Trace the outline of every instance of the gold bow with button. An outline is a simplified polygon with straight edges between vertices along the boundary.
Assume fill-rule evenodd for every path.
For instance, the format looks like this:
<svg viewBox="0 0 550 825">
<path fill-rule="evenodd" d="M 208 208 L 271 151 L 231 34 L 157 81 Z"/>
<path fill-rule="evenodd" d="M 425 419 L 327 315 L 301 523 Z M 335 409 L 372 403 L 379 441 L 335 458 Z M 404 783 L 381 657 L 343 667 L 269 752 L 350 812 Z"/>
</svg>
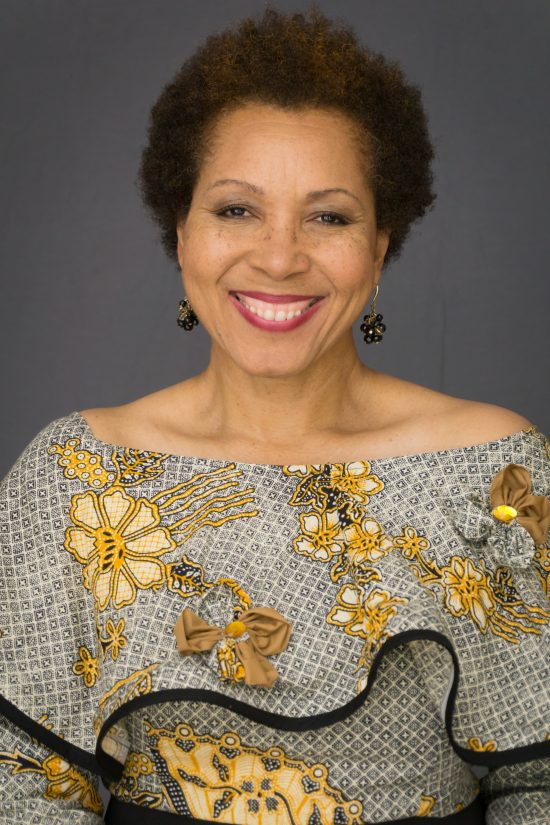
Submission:
<svg viewBox="0 0 550 825">
<path fill-rule="evenodd" d="M 189 608 L 185 608 L 179 616 L 174 629 L 178 650 L 183 656 L 212 649 L 216 643 L 227 637 L 237 639 L 247 633 L 249 638 L 235 644 L 235 651 L 244 669 L 246 684 L 266 687 L 270 687 L 278 678 L 278 673 L 266 657 L 279 653 L 286 649 L 291 633 L 291 626 L 278 611 L 267 607 L 249 608 L 241 613 L 238 618 L 222 628 L 207 623 Z"/>
<path fill-rule="evenodd" d="M 492 516 L 498 520 L 508 523 L 516 519 L 519 524 L 526 529 L 533 539 L 536 545 L 544 543 L 550 526 L 550 502 L 546 496 L 531 495 L 531 477 L 526 467 L 513 463 L 508 465 L 492 479 L 490 491 L 490 501 L 492 508 Z"/>
</svg>

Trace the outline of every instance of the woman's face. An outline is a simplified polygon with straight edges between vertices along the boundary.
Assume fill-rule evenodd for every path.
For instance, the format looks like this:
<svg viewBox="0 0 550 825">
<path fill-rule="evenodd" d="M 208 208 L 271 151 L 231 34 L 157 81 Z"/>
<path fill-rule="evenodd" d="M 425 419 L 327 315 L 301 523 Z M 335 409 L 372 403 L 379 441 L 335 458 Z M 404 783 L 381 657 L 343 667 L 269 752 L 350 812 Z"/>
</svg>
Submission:
<svg viewBox="0 0 550 825">
<path fill-rule="evenodd" d="M 259 377 L 298 374 L 341 342 L 344 335 L 352 343 L 351 327 L 363 310 L 379 277 L 390 234 L 376 230 L 374 197 L 366 182 L 361 157 L 350 126 L 345 116 L 313 108 L 295 113 L 266 105 L 248 104 L 226 116 L 217 124 L 213 151 L 201 170 L 186 219 L 178 224 L 178 254 L 185 294 L 212 339 L 213 354 L 229 357 L 244 370 Z M 324 296 L 316 310 L 305 322 L 286 331 L 262 330 L 245 319 L 230 292 L 257 291 L 273 295 Z M 348 192 L 321 192 L 337 188 Z"/>
</svg>

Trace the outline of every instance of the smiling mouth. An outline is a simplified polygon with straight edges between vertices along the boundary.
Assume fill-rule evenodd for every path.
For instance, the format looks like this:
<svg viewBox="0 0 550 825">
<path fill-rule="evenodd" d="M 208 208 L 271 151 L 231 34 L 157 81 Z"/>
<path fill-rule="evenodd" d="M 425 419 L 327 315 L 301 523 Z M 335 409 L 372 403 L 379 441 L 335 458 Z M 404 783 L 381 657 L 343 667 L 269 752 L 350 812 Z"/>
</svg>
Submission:
<svg viewBox="0 0 550 825">
<path fill-rule="evenodd" d="M 263 301 L 249 296 L 245 296 L 235 292 L 231 292 L 232 295 L 251 312 L 255 315 L 266 320 L 285 321 L 303 314 L 315 304 L 322 300 L 323 296 L 319 296 L 304 300 L 287 301 L 282 301 L 278 303 Z"/>
</svg>

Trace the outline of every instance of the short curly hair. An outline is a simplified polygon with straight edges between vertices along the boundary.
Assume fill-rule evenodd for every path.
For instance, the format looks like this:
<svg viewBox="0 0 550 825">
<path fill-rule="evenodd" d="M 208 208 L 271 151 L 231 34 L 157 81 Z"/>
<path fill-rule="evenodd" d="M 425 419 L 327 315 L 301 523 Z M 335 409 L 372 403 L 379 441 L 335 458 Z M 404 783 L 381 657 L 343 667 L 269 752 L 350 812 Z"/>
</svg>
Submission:
<svg viewBox="0 0 550 825">
<path fill-rule="evenodd" d="M 407 81 L 399 65 L 361 46 L 350 25 L 326 18 L 314 3 L 306 13 L 285 14 L 268 5 L 261 16 L 242 19 L 237 26 L 209 36 L 185 62 L 164 89 L 150 111 L 147 146 L 143 150 L 137 181 L 144 204 L 160 229 L 163 248 L 170 260 L 177 262 L 177 222 L 188 214 L 197 177 L 211 149 L 216 125 L 220 117 L 248 103 L 260 103 L 297 111 L 312 108 L 337 111 L 347 116 L 356 126 L 367 178 L 374 196 L 377 228 L 391 231 L 384 267 L 399 256 L 412 223 L 422 217 L 435 200 L 431 162 L 434 156 L 419 88 Z"/>
</svg>

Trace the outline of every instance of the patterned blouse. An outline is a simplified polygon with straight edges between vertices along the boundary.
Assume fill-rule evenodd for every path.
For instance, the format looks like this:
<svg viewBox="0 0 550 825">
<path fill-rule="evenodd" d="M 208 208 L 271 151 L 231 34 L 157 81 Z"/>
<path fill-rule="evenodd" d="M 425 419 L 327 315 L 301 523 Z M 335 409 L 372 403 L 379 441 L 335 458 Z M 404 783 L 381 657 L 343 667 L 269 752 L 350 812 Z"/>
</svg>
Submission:
<svg viewBox="0 0 550 825">
<path fill-rule="evenodd" d="M 104 819 L 104 785 L 112 794 L 107 823 L 233 823 L 237 825 L 359 825 L 430 820 L 455 825 L 549 825 L 550 812 L 550 443 L 535 425 L 496 440 L 470 446 L 386 458 L 314 465 L 267 465 L 144 451 L 98 440 L 77 410 L 47 424 L 24 449 L 0 485 L 0 822 L 15 825 L 95 825 Z"/>
</svg>

